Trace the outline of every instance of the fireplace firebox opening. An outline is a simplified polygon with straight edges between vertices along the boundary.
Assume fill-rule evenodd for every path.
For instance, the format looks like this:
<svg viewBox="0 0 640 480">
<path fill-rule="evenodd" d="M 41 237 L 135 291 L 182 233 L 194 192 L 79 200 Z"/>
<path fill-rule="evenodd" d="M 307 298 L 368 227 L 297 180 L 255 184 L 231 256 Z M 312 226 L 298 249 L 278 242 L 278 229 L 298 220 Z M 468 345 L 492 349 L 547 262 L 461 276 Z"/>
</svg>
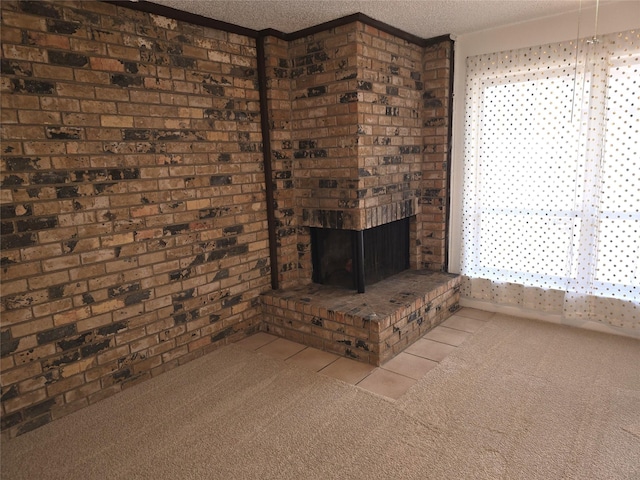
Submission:
<svg viewBox="0 0 640 480">
<path fill-rule="evenodd" d="M 366 285 L 371 285 L 409 268 L 409 231 L 410 219 L 406 218 L 361 231 L 320 228 L 311 228 L 313 273 L 312 280 L 316 283 L 356 290 L 363 294 Z"/>
</svg>

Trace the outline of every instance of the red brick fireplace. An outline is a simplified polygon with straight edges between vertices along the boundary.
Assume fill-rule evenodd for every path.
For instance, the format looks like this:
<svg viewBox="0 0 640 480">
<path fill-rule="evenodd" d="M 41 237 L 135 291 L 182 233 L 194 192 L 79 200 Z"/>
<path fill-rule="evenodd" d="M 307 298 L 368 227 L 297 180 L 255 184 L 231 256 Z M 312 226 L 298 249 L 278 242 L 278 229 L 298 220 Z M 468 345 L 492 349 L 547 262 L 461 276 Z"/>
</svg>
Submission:
<svg viewBox="0 0 640 480">
<path fill-rule="evenodd" d="M 281 336 L 364 361 L 377 364 L 394 355 L 457 308 L 457 279 L 441 273 L 446 265 L 446 228 L 450 85 L 452 43 L 448 38 L 423 41 L 356 18 L 320 27 L 291 39 L 265 37 L 267 68 L 276 233 L 278 290 L 263 295 L 265 329 Z M 406 266 L 389 269 L 396 275 L 373 286 L 378 298 L 369 295 L 369 283 L 383 278 L 364 274 L 367 259 L 378 254 L 375 247 L 361 249 L 380 227 L 390 228 L 401 222 L 407 238 L 396 237 L 380 249 L 390 256 L 398 249 L 406 250 Z M 404 294 L 413 301 L 397 302 L 397 297 Z M 444 285 L 444 290 L 433 296 L 432 292 Z"/>
</svg>

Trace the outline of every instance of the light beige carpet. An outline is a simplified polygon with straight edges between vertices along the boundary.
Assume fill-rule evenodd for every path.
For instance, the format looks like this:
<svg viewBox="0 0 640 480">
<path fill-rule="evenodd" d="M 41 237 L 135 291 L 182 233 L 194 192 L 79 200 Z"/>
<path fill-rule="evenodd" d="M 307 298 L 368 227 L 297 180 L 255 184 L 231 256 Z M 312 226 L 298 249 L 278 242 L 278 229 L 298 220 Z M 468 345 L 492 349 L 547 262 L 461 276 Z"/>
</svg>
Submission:
<svg viewBox="0 0 640 480">
<path fill-rule="evenodd" d="M 349 479 L 640 479 L 640 341 L 498 315 L 397 401 L 391 401 L 330 378 L 231 345 L 25 435 L 2 443 L 2 479 Z"/>
</svg>

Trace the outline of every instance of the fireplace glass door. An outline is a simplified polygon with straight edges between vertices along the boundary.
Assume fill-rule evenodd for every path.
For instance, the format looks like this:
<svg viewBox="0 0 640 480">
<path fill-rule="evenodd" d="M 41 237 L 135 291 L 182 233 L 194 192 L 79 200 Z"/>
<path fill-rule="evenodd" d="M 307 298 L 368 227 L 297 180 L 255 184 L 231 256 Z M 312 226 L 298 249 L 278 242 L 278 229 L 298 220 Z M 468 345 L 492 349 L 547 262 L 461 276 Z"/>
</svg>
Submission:
<svg viewBox="0 0 640 480">
<path fill-rule="evenodd" d="M 409 218 L 400 220 L 362 231 L 358 231 L 318 228 L 311 228 L 313 267 L 313 282 L 356 290 L 363 292 L 365 285 L 370 285 L 409 268 Z"/>
</svg>

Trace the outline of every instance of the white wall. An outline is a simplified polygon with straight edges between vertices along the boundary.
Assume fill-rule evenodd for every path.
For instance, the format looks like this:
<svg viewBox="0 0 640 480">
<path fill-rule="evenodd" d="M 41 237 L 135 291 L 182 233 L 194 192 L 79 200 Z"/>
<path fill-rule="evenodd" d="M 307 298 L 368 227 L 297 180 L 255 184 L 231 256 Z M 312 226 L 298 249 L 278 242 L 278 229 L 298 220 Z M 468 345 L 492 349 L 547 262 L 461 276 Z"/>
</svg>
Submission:
<svg viewBox="0 0 640 480">
<path fill-rule="evenodd" d="M 559 15 L 459 36 L 455 43 L 452 160 L 451 218 L 449 249 L 450 254 L 449 271 L 459 273 L 461 229 L 461 204 L 464 131 L 464 107 L 466 68 L 466 57 L 471 56 L 576 39 L 578 35 L 578 23 L 580 23 L 579 34 L 581 38 L 594 36 L 596 9 L 594 0 L 582 0 L 582 11 Z M 612 33 L 640 28 L 640 0 L 627 0 L 601 4 L 598 9 L 597 34 Z"/>
</svg>

